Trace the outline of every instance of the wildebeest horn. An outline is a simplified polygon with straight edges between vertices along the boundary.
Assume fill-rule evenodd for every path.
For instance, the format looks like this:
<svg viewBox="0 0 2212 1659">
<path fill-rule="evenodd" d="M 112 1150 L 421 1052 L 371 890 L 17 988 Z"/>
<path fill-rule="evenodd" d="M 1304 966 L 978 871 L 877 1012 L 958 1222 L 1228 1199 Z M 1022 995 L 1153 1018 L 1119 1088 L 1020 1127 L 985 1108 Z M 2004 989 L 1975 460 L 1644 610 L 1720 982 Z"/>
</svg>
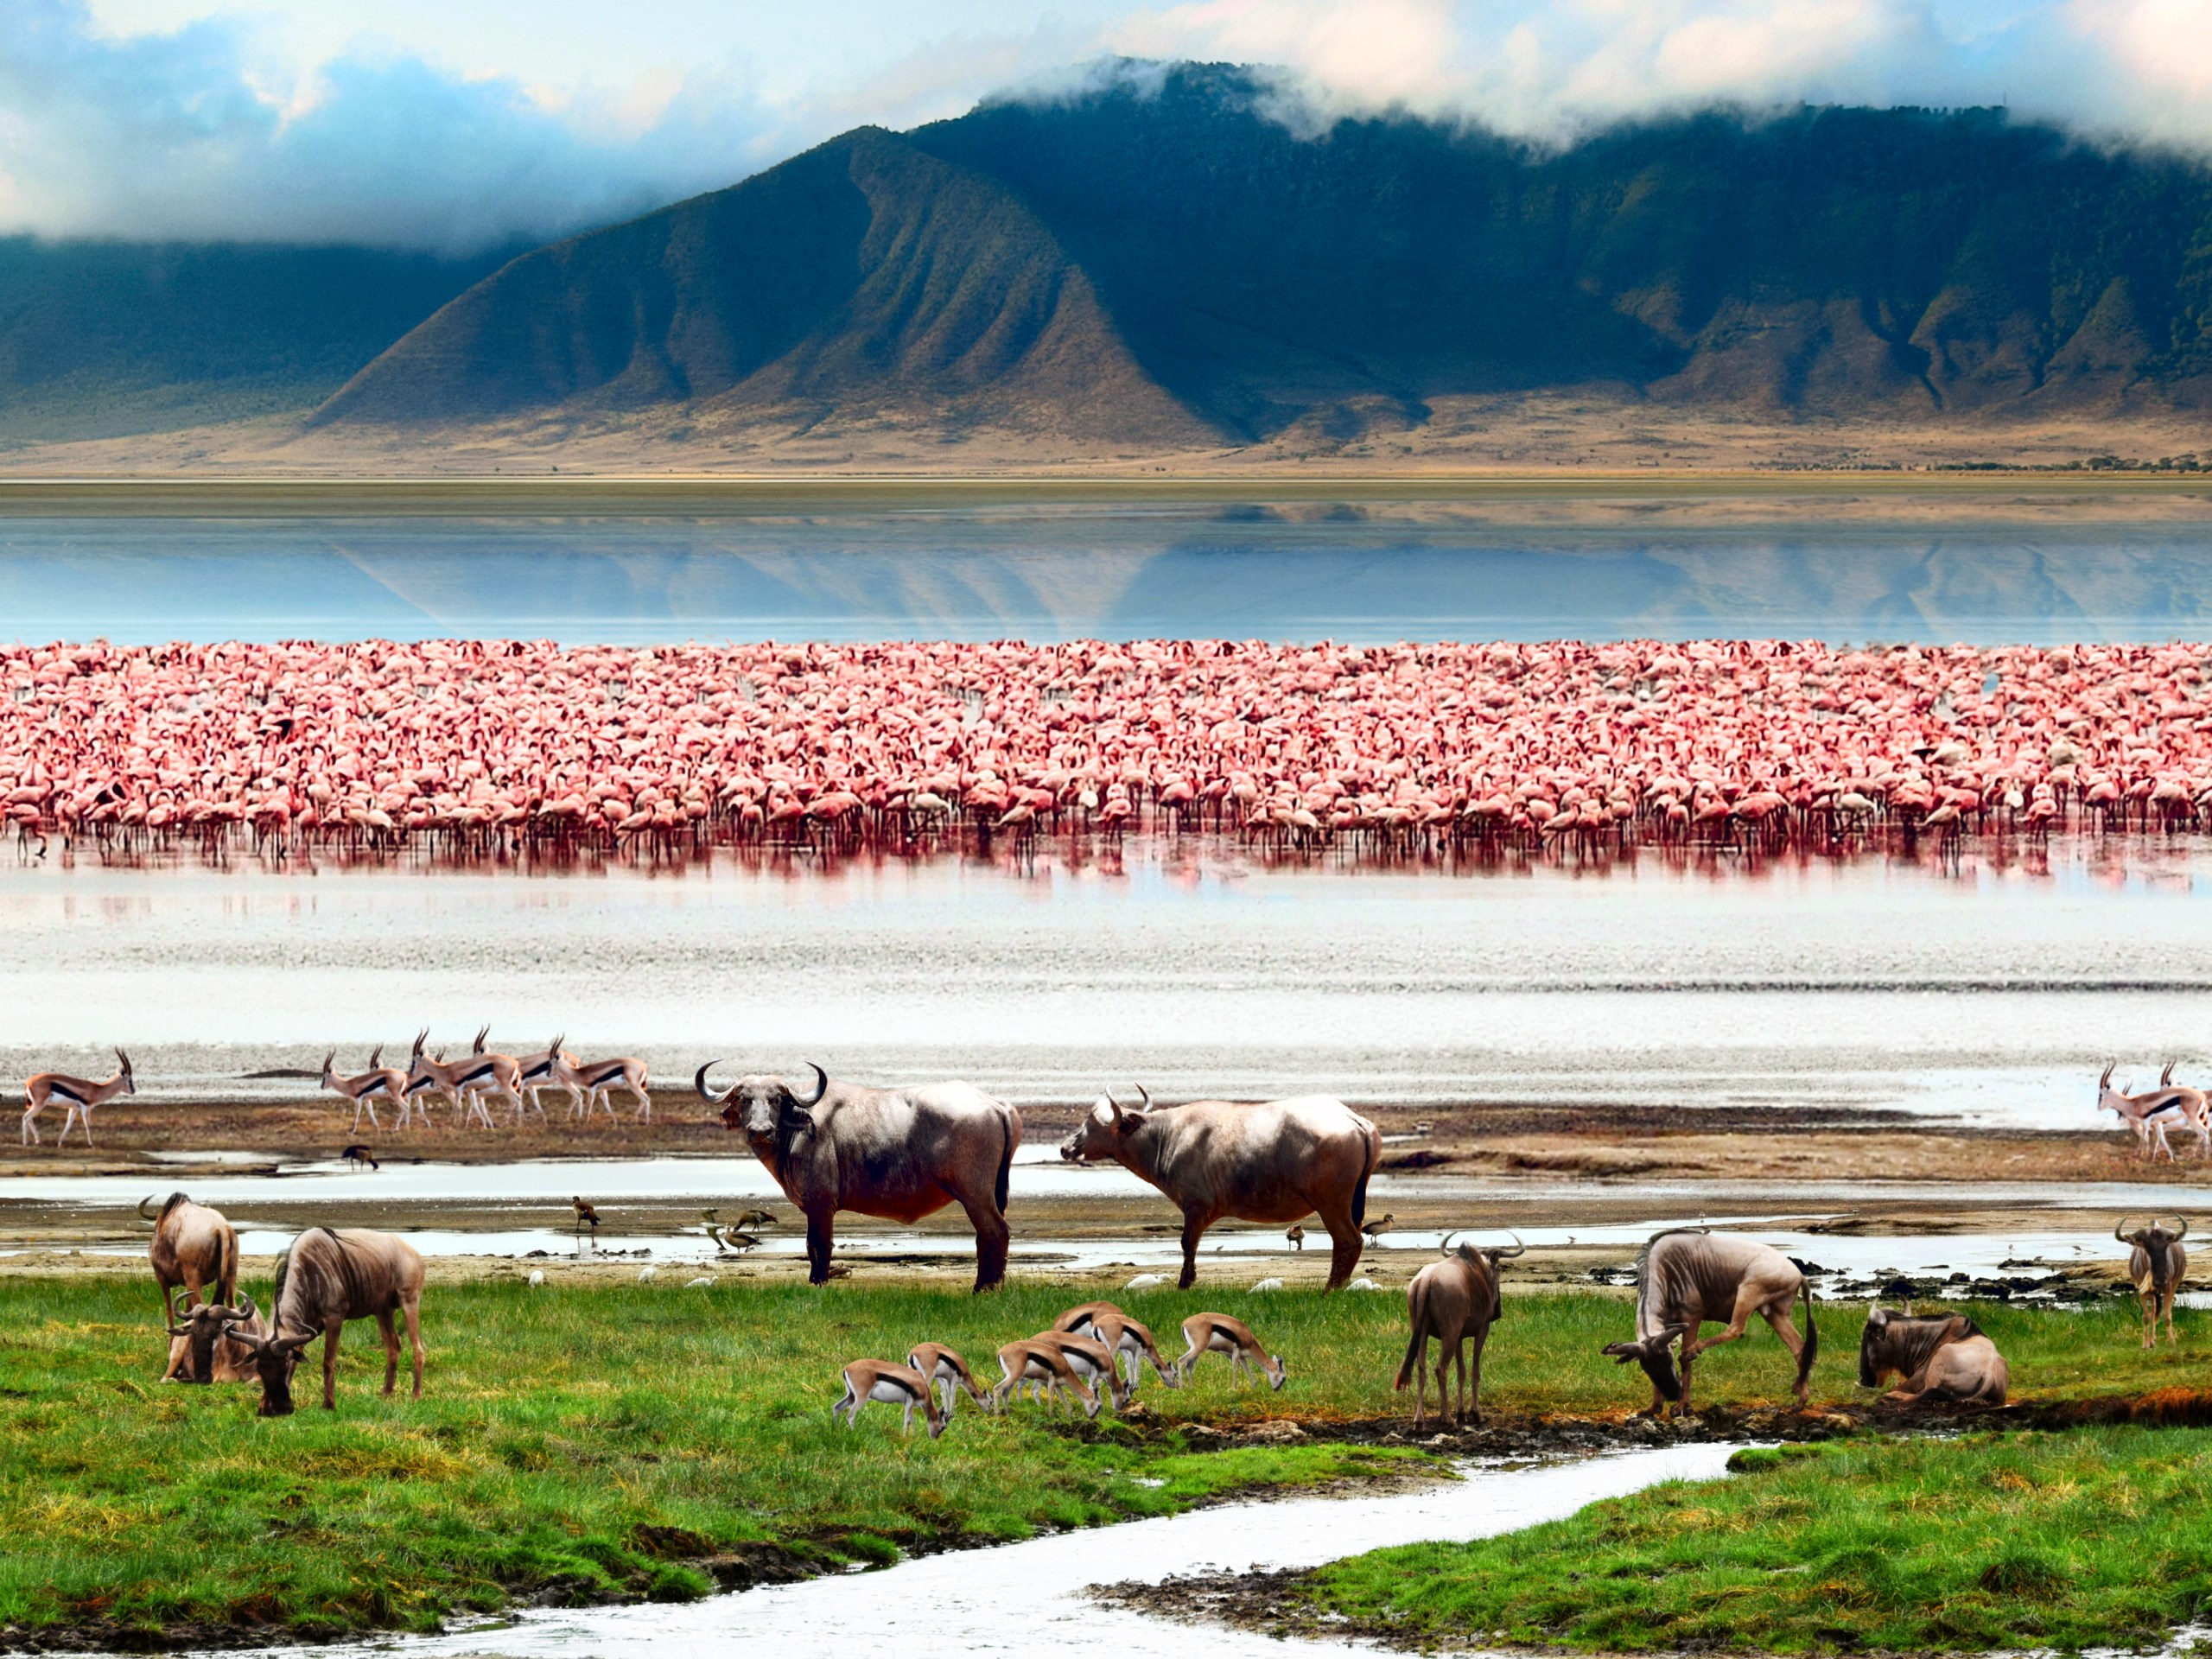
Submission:
<svg viewBox="0 0 2212 1659">
<path fill-rule="evenodd" d="M 718 1095 L 713 1092 L 707 1080 L 707 1074 L 713 1065 L 723 1062 L 718 1059 L 711 1060 L 700 1067 L 695 1076 L 695 1090 L 710 1103 L 719 1103 L 727 1099 L 734 1091 L 735 1084 Z"/>
<path fill-rule="evenodd" d="M 1452 1230 L 1443 1236 L 1440 1244 L 1440 1254 L 1448 1256 L 1451 1253 L 1451 1241 L 1459 1230 Z"/>
<path fill-rule="evenodd" d="M 826 1095 L 829 1080 L 825 1072 L 818 1065 L 810 1062 L 808 1066 L 817 1074 L 817 1086 L 813 1096 L 805 1100 L 795 1102 L 802 1109 L 809 1109 L 819 1103 Z"/>
<path fill-rule="evenodd" d="M 154 1195 L 149 1195 L 146 1198 L 142 1200 L 137 1207 L 137 1213 L 141 1218 L 149 1221 L 156 1221 L 159 1218 L 148 1211 L 147 1206 L 153 1202 Z"/>
<path fill-rule="evenodd" d="M 2177 1241 L 2186 1236 L 2188 1227 L 2186 1219 L 2177 1215 L 2173 1217 L 2175 1224 L 2175 1234 Z"/>
<path fill-rule="evenodd" d="M 1511 1234 L 1509 1230 L 1509 1236 L 1514 1237 L 1516 1248 L 1509 1252 L 1501 1247 L 1491 1252 L 1495 1257 L 1503 1259 L 1511 1259 L 1525 1254 L 1527 1247 L 1515 1234 Z"/>
<path fill-rule="evenodd" d="M 2113 1236 L 2117 1241 L 2126 1243 L 2133 1242 L 2128 1236 L 2127 1223 L 2131 1217 L 2123 1216 L 2116 1224 Z"/>
<path fill-rule="evenodd" d="M 1142 1102 L 1142 1109 L 1148 1114 L 1153 1109 L 1148 1092 L 1141 1083 L 1135 1086 Z"/>
<path fill-rule="evenodd" d="M 189 1296 L 189 1291 L 183 1285 L 172 1285 L 165 1292 L 165 1301 L 169 1319 L 173 1321 L 187 1316 L 176 1306 L 176 1294 L 183 1290 Z M 177 1334 L 173 1329 L 172 1334 Z"/>
<path fill-rule="evenodd" d="M 240 1321 L 250 1320 L 257 1316 L 258 1311 L 249 1293 L 240 1295 L 238 1306 L 233 1316 Z"/>
</svg>

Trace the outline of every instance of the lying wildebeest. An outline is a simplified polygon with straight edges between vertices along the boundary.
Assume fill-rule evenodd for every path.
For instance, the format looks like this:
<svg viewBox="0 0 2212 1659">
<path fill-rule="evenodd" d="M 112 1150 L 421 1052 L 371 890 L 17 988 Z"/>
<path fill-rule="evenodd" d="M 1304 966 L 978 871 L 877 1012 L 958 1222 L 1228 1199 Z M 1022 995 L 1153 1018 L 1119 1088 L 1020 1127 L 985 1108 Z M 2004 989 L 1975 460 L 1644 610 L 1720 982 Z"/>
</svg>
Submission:
<svg viewBox="0 0 2212 1659">
<path fill-rule="evenodd" d="M 1004 1277 L 1010 1235 L 1005 1216 L 1011 1160 L 1024 1133 L 1020 1111 L 962 1082 L 881 1090 L 833 1082 L 817 1066 L 814 1094 L 801 1099 L 779 1076 L 747 1075 L 717 1095 L 706 1081 L 712 1061 L 696 1073 L 695 1086 L 707 1102 L 720 1105 L 725 1128 L 743 1132 L 752 1150 L 806 1218 L 810 1283 L 822 1284 L 830 1277 L 835 1215 L 840 1209 L 910 1224 L 957 1202 L 976 1231 L 976 1292 L 996 1287 Z"/>
<path fill-rule="evenodd" d="M 1480 1248 L 1464 1243 L 1440 1262 L 1424 1267 L 1408 1285 L 1410 1339 L 1394 1387 L 1401 1392 L 1411 1380 L 1416 1385 L 1416 1427 L 1423 1423 L 1427 1344 L 1433 1336 L 1439 1344 L 1434 1373 L 1440 1396 L 1440 1414 L 1452 1416 L 1446 1376 L 1447 1368 L 1456 1360 L 1459 1416 L 1479 1423 L 1480 1361 L 1490 1326 L 1502 1313 L 1500 1262 L 1526 1253 L 1516 1237 L 1515 1249 Z M 1472 1345 L 1472 1392 L 1470 1395 L 1467 1344 Z"/>
<path fill-rule="evenodd" d="M 400 1351 L 393 1315 L 404 1313 L 412 1353 L 414 1398 L 422 1395 L 423 1351 L 419 1328 L 419 1306 L 425 1268 L 420 1254 L 403 1238 L 375 1231 L 316 1227 L 304 1231 L 278 1259 L 270 1335 L 256 1338 L 232 1338 L 246 1343 L 264 1390 L 259 1415 L 270 1416 L 292 1414 L 291 1378 L 301 1350 L 320 1335 L 323 1339 L 323 1406 L 334 1409 L 334 1382 L 340 1332 L 348 1319 L 375 1318 L 388 1356 L 384 1394 L 394 1392 Z"/>
<path fill-rule="evenodd" d="M 174 1323 L 181 1313 L 174 1305 L 173 1291 L 184 1288 L 188 1310 L 195 1301 L 228 1305 L 234 1296 L 238 1268 L 238 1246 L 235 1231 L 218 1211 L 192 1202 L 184 1192 L 173 1192 L 157 1214 L 149 1213 L 150 1197 L 139 1204 L 138 1215 L 155 1224 L 148 1255 L 163 1300 L 165 1324 Z M 162 1381 L 175 1374 L 175 1351 Z"/>
<path fill-rule="evenodd" d="M 162 1378 L 200 1384 L 255 1380 L 258 1374 L 253 1357 L 253 1342 L 269 1334 L 266 1324 L 249 1295 L 236 1308 L 220 1302 L 205 1302 L 189 1308 L 178 1305 L 172 1293 L 168 1331 L 172 1339 L 168 1370 Z"/>
<path fill-rule="evenodd" d="M 1910 1317 L 1878 1308 L 1870 1313 L 1861 1338 L 1859 1382 L 1872 1389 L 1894 1373 L 1906 1380 L 1885 1397 L 1886 1402 L 1907 1406 L 1928 1400 L 2003 1405 L 2009 1384 L 2009 1367 L 1993 1343 L 1971 1319 L 1955 1314 Z"/>
<path fill-rule="evenodd" d="M 1703 1350 L 1741 1338 L 1752 1314 L 1764 1318 L 1798 1362 L 1793 1393 L 1802 1405 L 1819 1345 L 1808 1284 L 1801 1265 L 1758 1241 L 1695 1230 L 1675 1230 L 1654 1235 L 1637 1255 L 1636 1341 L 1607 1344 L 1602 1351 L 1623 1364 L 1633 1361 L 1641 1365 L 1653 1382 L 1652 1414 L 1662 1415 L 1668 1402 L 1688 1412 L 1692 1362 Z M 1806 1333 L 1801 1341 L 1789 1318 L 1789 1303 L 1802 1296 L 1807 1318 Z M 1726 1329 L 1709 1342 L 1699 1341 L 1699 1328 L 1707 1321 L 1726 1322 Z M 1670 1347 L 1681 1337 L 1679 1375 Z"/>
<path fill-rule="evenodd" d="M 2174 1294 L 2188 1274 L 2187 1255 L 2182 1243 L 2188 1231 L 2187 1221 L 2177 1216 L 2171 1230 L 2159 1224 L 2155 1216 L 2146 1226 L 2130 1230 L 2126 1217 L 2115 1224 L 2115 1238 L 2132 1246 L 2128 1268 L 2130 1279 L 2138 1291 L 2145 1322 L 2143 1346 L 2155 1347 L 2157 1323 L 2163 1312 L 2170 1342 L 2177 1340 L 2173 1327 Z"/>
<path fill-rule="evenodd" d="M 1123 1110 L 1107 1094 L 1060 1147 L 1062 1158 L 1074 1162 L 1112 1159 L 1164 1193 L 1181 1210 L 1183 1264 L 1178 1287 L 1189 1288 L 1194 1281 L 1197 1248 L 1207 1228 L 1223 1217 L 1283 1224 L 1317 1211 L 1332 1239 L 1332 1262 L 1326 1289 L 1340 1288 L 1357 1267 L 1366 1240 L 1362 1232 L 1368 1184 L 1380 1158 L 1381 1139 L 1375 1125 L 1333 1098 L 1307 1096 L 1256 1105 L 1205 1100 L 1155 1110 L 1146 1095 L 1143 1111 Z"/>
</svg>

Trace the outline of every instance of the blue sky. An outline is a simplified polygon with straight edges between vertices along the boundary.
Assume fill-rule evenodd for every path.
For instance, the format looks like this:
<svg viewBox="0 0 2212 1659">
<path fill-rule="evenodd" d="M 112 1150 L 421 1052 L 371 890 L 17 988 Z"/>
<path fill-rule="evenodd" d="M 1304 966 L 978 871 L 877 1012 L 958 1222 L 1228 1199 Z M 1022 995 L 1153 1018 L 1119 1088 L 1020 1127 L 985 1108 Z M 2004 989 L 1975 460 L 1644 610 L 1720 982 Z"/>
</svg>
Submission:
<svg viewBox="0 0 2212 1659">
<path fill-rule="evenodd" d="M 995 89 L 1057 86 L 1102 56 L 1197 57 L 1277 65 L 1320 111 L 1394 105 L 1552 140 L 1608 120 L 1721 101 L 1755 109 L 1800 101 L 1996 103 L 2098 137 L 2212 149 L 2212 0 L 1207 0 L 1150 6 L 1087 0 L 1036 5 L 955 0 L 0 0 L 0 229 L 66 234 L 344 240 L 457 250 L 576 228 L 728 182 L 864 120 L 900 127 L 961 111 Z"/>
</svg>

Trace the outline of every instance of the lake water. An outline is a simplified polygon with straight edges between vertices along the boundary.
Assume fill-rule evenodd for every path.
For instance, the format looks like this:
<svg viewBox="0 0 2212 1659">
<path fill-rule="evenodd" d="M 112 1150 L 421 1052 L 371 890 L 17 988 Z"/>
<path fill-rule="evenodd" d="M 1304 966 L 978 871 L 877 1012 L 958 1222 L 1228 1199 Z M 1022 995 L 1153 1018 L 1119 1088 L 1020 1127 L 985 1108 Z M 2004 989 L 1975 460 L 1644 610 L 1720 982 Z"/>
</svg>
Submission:
<svg viewBox="0 0 2212 1659">
<path fill-rule="evenodd" d="M 1839 524 L 1719 529 L 1647 522 L 1635 502 L 1617 505 L 1612 526 L 1516 525 L 1443 502 L 1269 503 L 1037 504 L 645 516 L 319 518 L 0 515 L 0 637 L 22 640 L 501 636 L 617 643 L 772 639 L 1209 637 L 1349 640 L 1728 636 L 1989 643 L 2212 637 L 2212 536 L 2192 525 L 2069 523 L 2023 527 L 1858 528 Z"/>
<path fill-rule="evenodd" d="M 1147 842 L 1109 861 L 1062 849 L 1021 861 L 861 860 L 825 867 L 728 855 L 671 869 L 613 865 L 551 880 L 502 870 L 48 866 L 0 868 L 0 1077 L 101 1065 L 111 1043 L 131 1049 L 142 1092 L 158 1100 L 297 1096 L 300 1083 L 243 1081 L 244 1072 L 404 1050 L 419 1026 L 460 1045 L 482 1023 L 516 1052 L 563 1030 L 579 1049 L 645 1054 L 660 1088 L 688 1098 L 690 1071 L 707 1059 L 796 1073 L 811 1058 L 842 1076 L 889 1083 L 959 1075 L 1019 1103 L 1080 1103 L 1144 1082 L 1160 1099 L 1329 1091 L 1357 1102 L 1599 1102 L 1880 1107 L 2022 1127 L 2092 1127 L 2095 1075 L 2108 1058 L 2141 1085 L 2170 1058 L 2190 1081 L 2212 1065 L 2212 868 L 2202 847 L 2063 843 L 2033 862 L 1974 851 L 1956 861 L 1684 864 L 1654 854 L 1586 870 L 1542 862 L 1491 869 L 1274 867 L 1218 842 Z"/>
</svg>

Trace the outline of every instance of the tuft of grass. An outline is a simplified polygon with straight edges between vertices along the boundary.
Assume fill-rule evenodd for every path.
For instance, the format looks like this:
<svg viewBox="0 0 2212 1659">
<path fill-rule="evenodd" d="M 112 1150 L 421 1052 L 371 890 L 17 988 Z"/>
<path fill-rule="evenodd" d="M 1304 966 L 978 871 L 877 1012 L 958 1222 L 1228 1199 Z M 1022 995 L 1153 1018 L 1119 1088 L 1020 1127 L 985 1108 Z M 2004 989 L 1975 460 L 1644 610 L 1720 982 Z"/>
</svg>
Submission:
<svg viewBox="0 0 2212 1659">
<path fill-rule="evenodd" d="M 1398 1645 L 1538 1644 L 1610 1650 L 1724 1649 L 1771 1653 L 1876 1650 L 1919 1652 L 2153 1644 L 2212 1605 L 2212 1431 L 2117 1427 L 1973 1436 L 1959 1440 L 1864 1439 L 1737 1454 L 1732 1482 L 1673 1484 L 1593 1506 L 1565 1521 L 1474 1543 L 1433 1543 L 1376 1552 L 1317 1569 L 1288 1592 L 1292 1623 L 1341 1618 Z"/>
</svg>

